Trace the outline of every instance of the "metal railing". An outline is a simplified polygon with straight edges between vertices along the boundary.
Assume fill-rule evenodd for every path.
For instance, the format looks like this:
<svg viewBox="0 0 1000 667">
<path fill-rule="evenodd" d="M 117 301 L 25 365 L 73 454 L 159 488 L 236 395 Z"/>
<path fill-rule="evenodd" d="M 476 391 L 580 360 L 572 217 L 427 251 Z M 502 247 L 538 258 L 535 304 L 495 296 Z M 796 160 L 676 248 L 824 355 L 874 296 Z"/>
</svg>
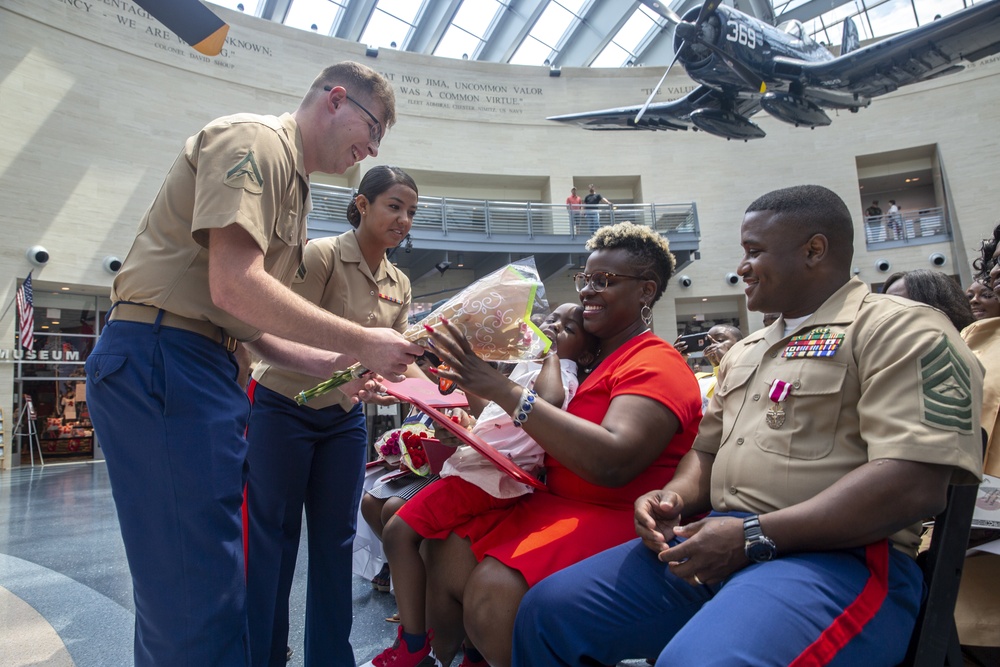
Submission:
<svg viewBox="0 0 1000 667">
<path fill-rule="evenodd" d="M 588 237 L 596 227 L 594 220 L 601 226 L 627 221 L 651 227 L 660 234 L 689 234 L 696 239 L 700 232 L 695 203 L 599 205 L 594 216 L 583 210 L 570 211 L 565 204 L 555 204 L 428 197 L 420 196 L 413 230 L 435 231 L 445 236 L 451 233 L 481 234 L 488 238 L 497 235 L 534 237 L 548 235 L 575 237 Z M 353 195 L 352 189 L 319 184 L 311 186 L 313 206 L 309 222 L 326 223 L 345 223 L 346 209 Z"/>
<path fill-rule="evenodd" d="M 950 240 L 952 232 L 946 209 L 940 207 L 922 209 L 915 211 L 900 211 L 896 214 L 886 214 L 864 217 L 864 227 L 867 247 L 881 247 L 905 244 L 927 244 Z"/>
</svg>

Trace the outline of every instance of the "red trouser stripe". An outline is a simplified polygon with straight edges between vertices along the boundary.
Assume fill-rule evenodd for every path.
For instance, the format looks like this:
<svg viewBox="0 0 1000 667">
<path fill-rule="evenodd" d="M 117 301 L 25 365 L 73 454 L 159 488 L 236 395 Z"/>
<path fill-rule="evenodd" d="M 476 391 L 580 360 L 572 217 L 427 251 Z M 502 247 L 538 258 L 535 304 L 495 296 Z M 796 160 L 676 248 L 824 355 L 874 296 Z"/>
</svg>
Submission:
<svg viewBox="0 0 1000 667">
<path fill-rule="evenodd" d="M 850 641 L 861 633 L 866 623 L 870 621 L 880 609 L 888 593 L 889 547 L 887 539 L 864 547 L 866 563 L 870 573 L 868 580 L 860 594 L 831 624 L 824 632 L 791 663 L 789 667 L 816 667 L 829 664 Z"/>
<path fill-rule="evenodd" d="M 249 522 L 247 498 L 248 496 L 248 490 L 245 485 L 244 490 L 243 504 L 241 509 L 243 532 L 243 544 L 245 560 L 245 577 L 247 576 L 248 560 L 248 538 Z M 251 380 L 248 385 L 247 390 L 248 395 L 251 405 L 253 404 L 255 389 L 257 385 L 256 380 Z"/>
</svg>

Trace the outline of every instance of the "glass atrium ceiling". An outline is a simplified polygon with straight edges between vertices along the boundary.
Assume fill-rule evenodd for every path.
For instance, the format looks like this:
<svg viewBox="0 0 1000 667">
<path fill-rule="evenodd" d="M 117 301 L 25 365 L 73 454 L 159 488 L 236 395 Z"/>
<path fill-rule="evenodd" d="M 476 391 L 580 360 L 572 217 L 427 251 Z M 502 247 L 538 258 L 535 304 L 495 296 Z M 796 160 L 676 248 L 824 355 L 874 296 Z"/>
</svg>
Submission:
<svg viewBox="0 0 1000 667">
<path fill-rule="evenodd" d="M 303 30 L 310 30 L 380 48 L 390 48 L 445 57 L 514 64 L 559 67 L 595 67 L 664 66 L 673 58 L 673 26 L 655 10 L 655 0 L 204 0 L 209 4 L 217 4 Z M 863 41 L 905 31 L 973 4 L 972 0 L 724 0 L 726 4 L 775 24 L 797 19 L 816 40 L 832 46 L 840 44 L 844 18 L 853 17 Z M 662 0 L 680 16 L 703 3 L 693 0 Z"/>
</svg>

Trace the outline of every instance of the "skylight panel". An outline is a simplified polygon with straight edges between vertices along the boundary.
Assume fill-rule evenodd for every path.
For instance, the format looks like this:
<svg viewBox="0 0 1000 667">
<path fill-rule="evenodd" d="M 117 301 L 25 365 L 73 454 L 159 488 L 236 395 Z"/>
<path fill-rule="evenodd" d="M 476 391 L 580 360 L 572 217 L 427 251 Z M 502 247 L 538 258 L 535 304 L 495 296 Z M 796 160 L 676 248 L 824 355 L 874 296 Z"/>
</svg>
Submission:
<svg viewBox="0 0 1000 667">
<path fill-rule="evenodd" d="M 464 0 L 451 23 L 482 39 L 486 39 L 486 33 L 498 13 L 504 7 L 496 0 Z"/>
<path fill-rule="evenodd" d="M 628 19 L 591 65 L 595 67 L 622 67 L 634 59 L 637 48 L 653 31 L 658 29 L 658 25 L 643 4 Z"/>
<path fill-rule="evenodd" d="M 456 58 L 474 58 L 477 51 L 482 43 L 480 38 L 467 32 L 453 24 L 447 30 L 445 34 L 434 51 L 434 55 L 438 56 Z"/>
<path fill-rule="evenodd" d="M 225 7 L 237 11 L 241 11 L 249 15 L 259 16 L 260 7 L 263 3 L 263 0 L 208 0 L 209 3 Z"/>
<path fill-rule="evenodd" d="M 553 50 L 550 46 L 529 35 L 522 42 L 515 53 L 509 61 L 510 64 L 525 65 L 545 65 L 549 64 Z"/>
<path fill-rule="evenodd" d="M 939 15 L 944 17 L 964 8 L 967 4 L 962 0 L 915 0 L 914 5 L 920 25 L 923 25 L 934 20 L 934 17 Z"/>
<path fill-rule="evenodd" d="M 412 25 L 423 3 L 416 0 L 377 0 L 376 9 L 389 14 Z"/>
<path fill-rule="evenodd" d="M 376 8 L 370 16 L 360 40 L 364 45 L 379 47 L 401 48 L 412 28 L 411 24 Z"/>
<path fill-rule="evenodd" d="M 513 64 L 536 65 L 548 65 L 553 53 L 568 31 L 573 26 L 579 21 L 579 16 L 557 2 L 549 2 L 531 29 L 528 36 L 524 39 L 509 62 Z"/>
<path fill-rule="evenodd" d="M 476 58 L 495 23 L 498 15 L 506 7 L 506 3 L 496 0 L 463 0 L 452 21 L 434 52 L 434 55 L 457 58 Z"/>
<path fill-rule="evenodd" d="M 333 25 L 343 7 L 327 0 L 294 0 L 291 4 L 285 17 L 284 25 L 305 30 L 313 30 L 321 34 L 329 35 Z"/>
<path fill-rule="evenodd" d="M 905 31 L 917 27 L 913 6 L 910 0 L 889 0 L 877 6 L 868 8 L 867 13 L 871 28 L 874 37 L 882 37 Z"/>
</svg>

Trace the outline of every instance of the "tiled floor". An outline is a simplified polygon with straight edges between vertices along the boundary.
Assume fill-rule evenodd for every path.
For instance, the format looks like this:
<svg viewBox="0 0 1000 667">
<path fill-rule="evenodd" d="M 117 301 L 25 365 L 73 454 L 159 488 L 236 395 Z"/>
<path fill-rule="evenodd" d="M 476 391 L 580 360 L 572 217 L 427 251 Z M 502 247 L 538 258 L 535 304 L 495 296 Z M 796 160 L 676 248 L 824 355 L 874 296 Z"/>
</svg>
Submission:
<svg viewBox="0 0 1000 667">
<path fill-rule="evenodd" d="M 31 665 L 91 667 L 115 667 L 132 665 L 133 604 L 130 580 L 105 466 L 100 462 L 20 468 L 0 473 L 0 667 Z M 353 588 L 355 616 L 351 637 L 357 660 L 364 663 L 393 641 L 397 626 L 383 620 L 396 610 L 392 595 L 375 592 L 369 583 L 355 576 Z M 293 619 L 304 615 L 306 549 L 302 546 L 290 601 Z M 292 623 L 290 643 L 295 652 L 289 666 L 301 666 L 302 626 Z"/>
<path fill-rule="evenodd" d="M 102 461 L 19 468 L 0 473 L 0 667 L 126 667 L 132 664 L 134 610 L 131 583 L 105 465 Z M 397 626 L 383 620 L 396 610 L 393 596 L 374 591 L 369 581 L 354 576 L 353 589 L 354 620 L 351 639 L 359 665 L 367 661 L 394 641 Z M 290 601 L 292 619 L 304 617 L 307 549 L 301 545 Z M 290 644 L 295 652 L 288 665 L 301 667 L 302 625 L 292 622 Z M 646 665 L 645 661 L 627 661 L 621 665 Z"/>
</svg>

